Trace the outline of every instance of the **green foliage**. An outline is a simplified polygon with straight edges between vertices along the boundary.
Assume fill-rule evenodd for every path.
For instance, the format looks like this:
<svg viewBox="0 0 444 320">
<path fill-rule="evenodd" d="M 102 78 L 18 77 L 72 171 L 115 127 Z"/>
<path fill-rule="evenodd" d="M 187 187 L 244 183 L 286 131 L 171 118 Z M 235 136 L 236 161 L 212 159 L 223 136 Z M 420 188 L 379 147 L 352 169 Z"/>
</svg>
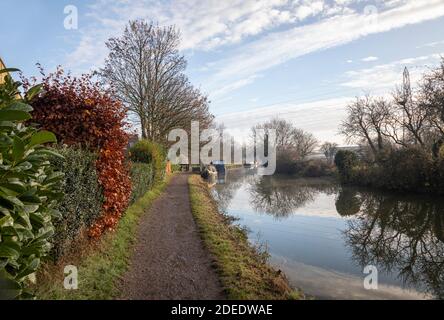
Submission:
<svg viewBox="0 0 444 320">
<path fill-rule="evenodd" d="M 136 143 L 130 150 L 130 159 L 135 163 L 149 163 L 153 165 L 154 175 L 155 181 L 160 181 L 164 178 L 165 174 L 166 160 L 166 152 L 163 146 L 157 143 L 146 140 L 141 140 Z"/>
<path fill-rule="evenodd" d="M 48 254 L 51 246 L 49 240 L 54 233 L 54 229 L 51 220 L 61 215 L 56 209 L 59 199 L 64 195 L 59 191 L 63 174 L 59 172 L 54 171 L 48 158 L 61 156 L 42 144 L 57 142 L 53 133 L 46 131 L 39 131 L 35 128 L 24 125 L 23 121 L 32 118 L 29 112 L 33 109 L 27 103 L 39 92 L 40 86 L 34 87 L 24 94 L 25 98 L 20 98 L 19 94 L 20 82 L 16 82 L 8 75 L 0 86 L 0 299 L 28 298 L 32 297 L 25 289 L 28 277 L 36 271 L 40 264 L 41 258 Z"/>
<path fill-rule="evenodd" d="M 71 249 L 73 243 L 82 231 L 89 228 L 100 215 L 103 202 L 103 191 L 99 183 L 95 164 L 97 159 L 96 154 L 86 150 L 74 147 L 59 148 L 58 152 L 64 156 L 64 159 L 58 158 L 54 158 L 54 164 L 58 170 L 65 173 L 63 188 L 65 195 L 64 199 L 59 205 L 58 209 L 62 213 L 62 217 L 54 221 L 55 231 L 55 236 L 52 238 L 53 248 L 51 252 L 52 259 L 57 260 Z"/>
<path fill-rule="evenodd" d="M 444 194 L 444 160 L 442 159 L 433 157 L 429 152 L 418 147 L 410 147 L 386 151 L 383 156 L 378 156 L 374 162 L 370 163 L 355 159 L 347 162 L 344 158 L 338 158 L 338 169 L 342 182 L 352 184 L 405 192 L 433 193 Z"/>
<path fill-rule="evenodd" d="M 353 169 L 358 163 L 358 158 L 356 154 L 354 152 L 346 150 L 339 150 L 336 154 L 334 161 L 337 168 L 342 181 L 345 182 L 350 182 L 351 178 L 352 178 L 351 174 Z"/>
<path fill-rule="evenodd" d="M 131 166 L 130 176 L 131 176 L 132 187 L 132 191 L 130 200 L 130 204 L 132 204 L 145 194 L 145 193 L 149 191 L 153 185 L 154 179 L 154 174 L 152 164 L 144 163 L 133 163 Z"/>
<path fill-rule="evenodd" d="M 418 148 L 404 148 L 391 152 L 386 161 L 381 164 L 381 175 L 375 183 L 382 184 L 382 186 L 392 190 L 407 191 L 415 189 L 419 191 L 421 190 L 426 191 L 430 185 L 428 179 L 431 167 L 431 159 L 426 152 Z"/>
</svg>

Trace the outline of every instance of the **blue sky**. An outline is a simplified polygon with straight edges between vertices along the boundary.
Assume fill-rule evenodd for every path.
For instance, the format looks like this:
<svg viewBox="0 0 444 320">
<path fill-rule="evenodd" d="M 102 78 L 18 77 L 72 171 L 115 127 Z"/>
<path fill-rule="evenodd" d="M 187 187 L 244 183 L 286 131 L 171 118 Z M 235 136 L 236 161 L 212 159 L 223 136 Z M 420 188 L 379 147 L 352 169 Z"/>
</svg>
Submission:
<svg viewBox="0 0 444 320">
<path fill-rule="evenodd" d="M 211 109 L 217 120 L 235 132 L 251 127 L 254 123 L 278 116 L 289 120 L 299 127 L 312 132 L 322 141 L 334 141 L 344 144 L 343 138 L 337 134 L 337 127 L 345 115 L 345 105 L 355 96 L 365 92 L 387 95 L 401 79 L 402 68 L 409 67 L 413 81 L 417 80 L 424 71 L 437 64 L 444 51 L 444 0 L 368 0 L 229 0 L 225 1 L 175 0 L 162 1 L 150 0 L 1 0 L 0 7 L 2 17 L 0 24 L 0 55 L 9 66 L 19 67 L 28 75 L 37 75 L 35 63 L 40 61 L 47 70 L 52 70 L 59 64 L 77 74 L 100 67 L 107 53 L 104 43 L 109 37 L 119 35 L 128 20 L 141 18 L 156 21 L 163 25 L 175 24 L 182 32 L 181 50 L 189 62 L 187 73 L 194 84 L 208 94 L 212 102 Z M 73 4 L 78 10 L 78 30 L 64 29 L 64 7 Z"/>
</svg>

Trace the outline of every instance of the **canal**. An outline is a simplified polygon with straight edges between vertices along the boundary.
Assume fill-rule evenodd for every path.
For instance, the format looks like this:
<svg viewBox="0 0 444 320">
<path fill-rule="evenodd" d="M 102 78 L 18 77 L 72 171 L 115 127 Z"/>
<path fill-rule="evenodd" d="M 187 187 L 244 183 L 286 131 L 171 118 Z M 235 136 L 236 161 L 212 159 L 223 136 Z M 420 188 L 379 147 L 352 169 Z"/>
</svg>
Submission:
<svg viewBox="0 0 444 320">
<path fill-rule="evenodd" d="M 249 229 L 249 240 L 269 252 L 271 264 L 285 272 L 292 286 L 300 288 L 308 295 L 317 299 L 428 299 L 444 298 L 444 200 L 438 197 L 414 195 L 403 195 L 358 188 L 342 187 L 333 180 L 312 178 L 304 179 L 281 176 L 258 176 L 252 169 L 235 169 L 228 172 L 213 188 L 213 195 L 221 211 L 236 218 L 236 223 Z M 366 289 L 364 283 L 366 266 L 371 266 L 373 277 L 377 269 L 377 289 Z"/>
</svg>

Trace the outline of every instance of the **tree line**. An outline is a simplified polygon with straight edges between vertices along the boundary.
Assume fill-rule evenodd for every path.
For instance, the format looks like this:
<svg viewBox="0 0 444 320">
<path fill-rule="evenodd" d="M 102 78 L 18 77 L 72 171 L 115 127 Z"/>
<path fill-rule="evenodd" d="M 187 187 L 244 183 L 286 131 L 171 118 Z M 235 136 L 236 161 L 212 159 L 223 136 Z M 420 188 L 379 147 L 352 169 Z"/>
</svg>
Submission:
<svg viewBox="0 0 444 320">
<path fill-rule="evenodd" d="M 443 183 L 444 179 L 444 57 L 439 66 L 425 73 L 416 87 L 412 88 L 408 69 L 406 67 L 403 74 L 403 83 L 395 89 L 389 98 L 379 97 L 368 95 L 358 98 L 347 106 L 347 116 L 340 127 L 340 131 L 346 138 L 348 142 L 360 144 L 362 150 L 359 155 L 344 151 L 336 155 L 336 163 L 344 182 L 363 184 L 396 190 L 409 191 L 431 192 L 444 193 Z"/>
<path fill-rule="evenodd" d="M 359 97 L 352 103 L 347 106 L 348 117 L 341 125 L 340 132 L 346 137 L 348 142 L 358 143 L 369 147 L 372 154 L 376 157 L 384 150 L 398 148 L 408 148 L 414 146 L 429 151 L 436 151 L 443 144 L 444 130 L 444 109 L 443 104 L 444 58 L 439 67 L 424 75 L 417 89 L 413 90 L 411 86 L 409 72 L 405 67 L 402 85 L 395 89 L 391 98 L 375 97 L 368 95 L 364 97 Z"/>
</svg>

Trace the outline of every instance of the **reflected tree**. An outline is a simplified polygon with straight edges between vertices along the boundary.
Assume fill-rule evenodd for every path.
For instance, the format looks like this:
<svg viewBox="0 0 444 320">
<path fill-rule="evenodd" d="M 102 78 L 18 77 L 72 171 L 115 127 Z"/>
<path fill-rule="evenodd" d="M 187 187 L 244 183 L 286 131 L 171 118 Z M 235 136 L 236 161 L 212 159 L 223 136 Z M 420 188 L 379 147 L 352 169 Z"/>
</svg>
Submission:
<svg viewBox="0 0 444 320">
<path fill-rule="evenodd" d="M 332 194 L 337 192 L 337 185 L 333 184 L 329 181 L 313 179 L 309 180 L 301 179 L 297 181 L 295 179 L 275 178 L 272 176 L 264 176 L 251 181 L 249 189 L 251 206 L 258 212 L 264 212 L 279 218 L 285 218 L 292 214 L 296 209 L 308 204 L 314 200 L 317 194 L 321 192 L 328 194 Z"/>
<path fill-rule="evenodd" d="M 342 216 L 352 216 L 360 212 L 362 201 L 357 192 L 354 188 L 342 187 L 336 199 L 335 205 L 338 213 Z"/>
<path fill-rule="evenodd" d="M 444 202 L 426 198 L 416 199 L 401 199 L 396 196 L 388 196 L 362 193 L 358 196 L 362 198 L 361 212 L 357 218 L 348 222 L 348 230 L 344 233 L 347 245 L 351 247 L 354 260 L 362 266 L 372 264 L 378 266 L 380 271 L 397 272 L 406 285 L 414 285 L 424 289 L 438 298 L 444 298 L 444 251 L 443 232 Z"/>
</svg>

